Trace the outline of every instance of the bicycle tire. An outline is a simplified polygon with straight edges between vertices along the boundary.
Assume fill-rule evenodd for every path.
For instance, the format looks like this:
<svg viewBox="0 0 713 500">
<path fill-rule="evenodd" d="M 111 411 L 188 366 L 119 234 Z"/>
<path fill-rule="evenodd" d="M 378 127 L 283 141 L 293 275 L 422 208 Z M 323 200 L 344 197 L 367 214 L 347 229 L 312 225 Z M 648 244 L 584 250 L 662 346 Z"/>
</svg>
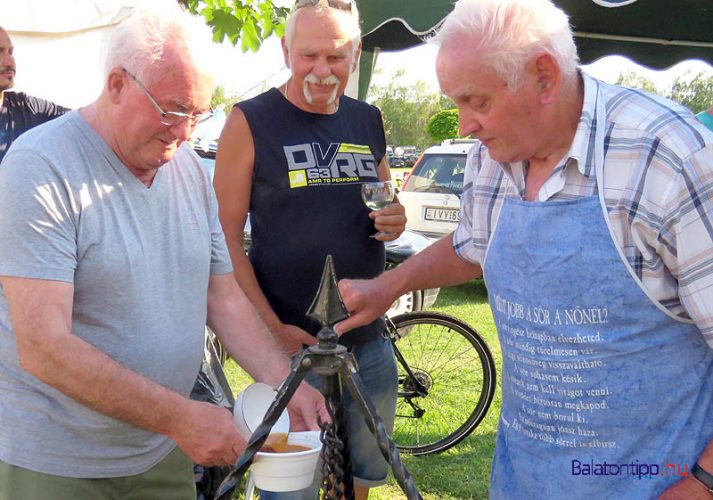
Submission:
<svg viewBox="0 0 713 500">
<path fill-rule="evenodd" d="M 416 455 L 423 455 L 442 452 L 455 446 L 472 433 L 486 415 L 494 396 L 496 381 L 496 373 L 494 359 L 486 343 L 474 328 L 455 317 L 435 312 L 411 312 L 392 318 L 397 334 L 392 340 L 415 376 L 428 388 L 427 395 L 414 395 L 408 373 L 397 356 L 399 387 L 393 439 L 400 452 Z"/>
</svg>

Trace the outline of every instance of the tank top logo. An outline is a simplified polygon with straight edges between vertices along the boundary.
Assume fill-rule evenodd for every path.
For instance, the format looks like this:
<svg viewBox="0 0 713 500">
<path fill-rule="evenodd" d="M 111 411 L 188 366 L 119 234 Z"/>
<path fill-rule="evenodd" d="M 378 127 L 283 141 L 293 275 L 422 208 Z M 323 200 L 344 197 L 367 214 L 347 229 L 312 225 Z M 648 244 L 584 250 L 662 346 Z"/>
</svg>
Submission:
<svg viewBox="0 0 713 500">
<path fill-rule="evenodd" d="M 343 143 L 331 143 L 325 148 L 320 143 L 307 143 L 283 147 L 288 167 L 289 184 L 291 188 L 297 188 L 341 183 L 346 184 L 358 183 L 374 179 L 378 177 L 376 160 L 368 146 Z"/>
</svg>

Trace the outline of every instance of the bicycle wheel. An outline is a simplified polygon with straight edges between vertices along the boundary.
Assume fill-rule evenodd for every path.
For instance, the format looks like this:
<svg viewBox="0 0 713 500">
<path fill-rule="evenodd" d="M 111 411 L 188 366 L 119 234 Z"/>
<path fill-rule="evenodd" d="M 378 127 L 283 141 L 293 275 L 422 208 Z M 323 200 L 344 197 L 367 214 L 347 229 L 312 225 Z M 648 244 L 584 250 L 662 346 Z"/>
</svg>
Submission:
<svg viewBox="0 0 713 500">
<path fill-rule="evenodd" d="M 396 331 L 392 333 L 397 360 L 399 384 L 395 424 L 393 439 L 398 449 L 404 452 L 419 455 L 442 452 L 456 445 L 474 430 L 486 414 L 494 395 L 496 376 L 493 357 L 485 342 L 472 327 L 456 318 L 439 313 L 427 312 L 413 312 L 394 317 L 393 321 Z"/>
</svg>

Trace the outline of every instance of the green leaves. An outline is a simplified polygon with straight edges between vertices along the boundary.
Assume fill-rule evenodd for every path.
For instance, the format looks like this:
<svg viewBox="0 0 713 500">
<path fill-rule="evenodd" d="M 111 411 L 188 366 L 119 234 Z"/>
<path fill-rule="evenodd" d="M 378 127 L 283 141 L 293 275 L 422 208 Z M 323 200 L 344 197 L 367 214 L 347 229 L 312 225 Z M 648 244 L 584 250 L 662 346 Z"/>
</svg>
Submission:
<svg viewBox="0 0 713 500">
<path fill-rule="evenodd" d="M 249 18 L 244 21 L 240 35 L 241 35 L 241 49 L 245 52 L 249 50 L 256 52 L 260 45 L 261 41 L 261 33 L 258 31 L 259 29 L 252 18 Z"/>
<path fill-rule="evenodd" d="M 226 36 L 235 46 L 242 28 L 243 23 L 234 16 L 227 8 L 221 9 L 216 9 L 210 12 L 206 12 L 207 8 L 200 11 L 213 29 L 214 37 L 214 41 L 218 42 L 222 42 Z"/>
<path fill-rule="evenodd" d="M 696 113 L 713 107 L 713 78 L 703 73 L 699 73 L 691 78 L 690 72 L 676 78 L 672 84 L 669 97 L 686 106 Z"/>
<path fill-rule="evenodd" d="M 408 84 L 403 83 L 404 70 L 397 70 L 386 86 L 375 85 L 370 88 L 367 100 L 380 108 L 383 114 L 385 131 L 388 144 L 405 145 L 414 145 L 423 148 L 433 143 L 426 131 L 429 120 L 433 114 L 438 112 L 445 108 L 453 106 L 452 102 L 431 91 L 427 84 L 421 81 Z"/>
<path fill-rule="evenodd" d="M 713 107 L 713 77 L 706 73 L 699 73 L 694 75 L 689 71 L 676 77 L 668 88 L 659 88 L 650 80 L 631 71 L 619 75 L 616 84 L 643 90 L 669 98 L 689 108 L 695 113 L 706 110 Z"/>
<path fill-rule="evenodd" d="M 459 137 L 458 116 L 458 109 L 447 109 L 435 113 L 429 120 L 426 130 L 429 136 L 434 143 L 439 143 L 446 139 Z"/>
<path fill-rule="evenodd" d="M 265 39 L 274 35 L 280 37 L 284 32 L 284 22 L 289 12 L 288 8 L 275 6 L 271 0 L 177 0 L 188 8 L 190 12 L 202 16 L 212 29 L 214 42 L 221 43 L 227 38 L 235 47 L 239 44 L 243 52 L 251 51 L 256 52 Z"/>
</svg>

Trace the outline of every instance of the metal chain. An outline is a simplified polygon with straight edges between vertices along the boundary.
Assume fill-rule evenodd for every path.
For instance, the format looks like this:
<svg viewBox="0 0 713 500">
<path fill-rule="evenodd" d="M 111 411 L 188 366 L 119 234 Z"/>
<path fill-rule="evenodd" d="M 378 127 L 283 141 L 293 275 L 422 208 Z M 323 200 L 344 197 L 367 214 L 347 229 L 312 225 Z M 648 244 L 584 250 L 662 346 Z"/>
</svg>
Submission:
<svg viewBox="0 0 713 500">
<path fill-rule="evenodd" d="M 329 397 L 326 401 L 326 407 L 331 419 L 331 423 L 324 423 L 320 418 L 318 422 L 321 429 L 320 439 L 324 445 L 322 449 L 321 457 L 322 465 L 321 469 L 322 475 L 322 500 L 340 500 L 345 499 L 350 500 L 354 498 L 353 484 L 351 480 L 351 463 L 348 455 L 345 431 L 340 432 L 335 422 L 343 422 L 343 409 Z"/>
</svg>

